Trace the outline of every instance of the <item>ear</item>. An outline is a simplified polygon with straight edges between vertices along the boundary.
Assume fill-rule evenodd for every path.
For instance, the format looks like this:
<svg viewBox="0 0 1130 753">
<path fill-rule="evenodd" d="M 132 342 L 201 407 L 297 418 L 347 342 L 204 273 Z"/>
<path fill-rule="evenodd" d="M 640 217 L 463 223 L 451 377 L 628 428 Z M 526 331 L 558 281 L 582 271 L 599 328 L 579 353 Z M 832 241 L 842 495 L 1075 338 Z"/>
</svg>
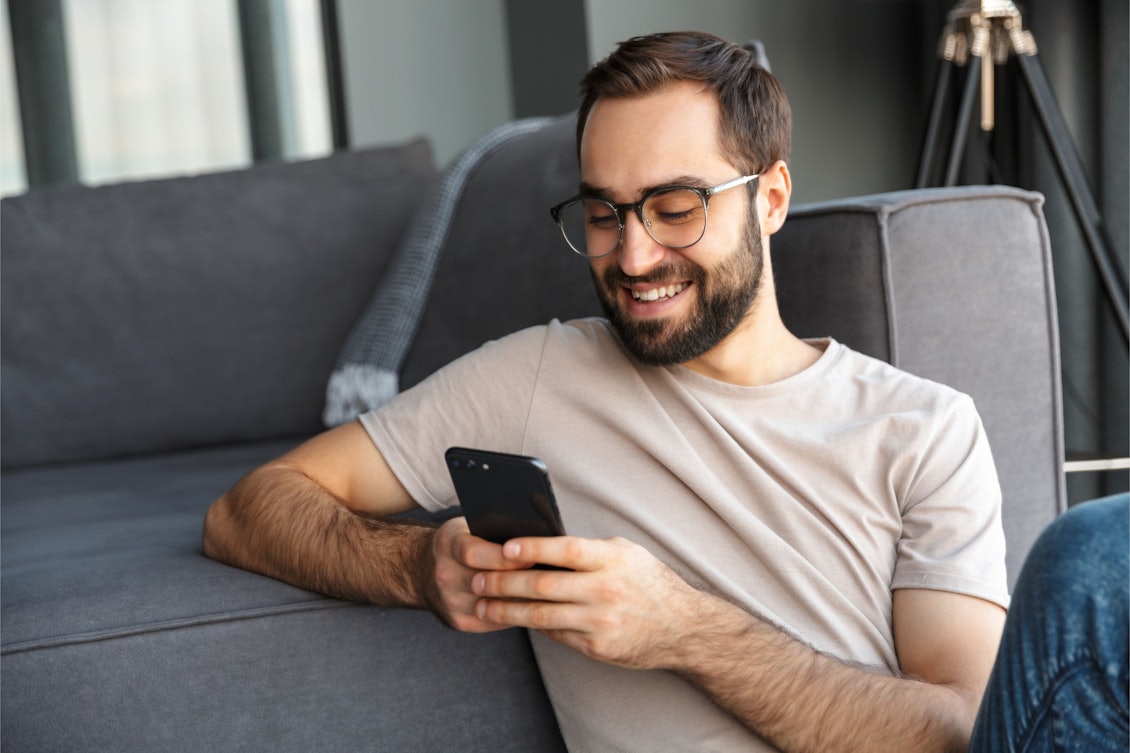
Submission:
<svg viewBox="0 0 1130 753">
<path fill-rule="evenodd" d="M 762 173 L 759 179 L 759 198 L 766 202 L 761 221 L 763 232 L 767 235 L 771 235 L 777 232 L 784 223 L 787 216 L 791 194 L 791 177 L 787 164 L 783 161 L 778 161 Z"/>
</svg>

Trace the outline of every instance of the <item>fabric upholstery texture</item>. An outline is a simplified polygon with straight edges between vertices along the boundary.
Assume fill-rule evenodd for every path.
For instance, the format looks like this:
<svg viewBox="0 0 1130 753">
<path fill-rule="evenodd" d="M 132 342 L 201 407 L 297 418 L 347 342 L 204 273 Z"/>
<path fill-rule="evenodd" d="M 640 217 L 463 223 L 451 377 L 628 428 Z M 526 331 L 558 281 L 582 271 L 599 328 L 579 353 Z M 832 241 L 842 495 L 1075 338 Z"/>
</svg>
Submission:
<svg viewBox="0 0 1130 753">
<path fill-rule="evenodd" d="M 262 443 L 130 459 L 8 471 L 0 479 L 3 514 L 1 560 L 4 577 L 0 622 L 4 652 L 40 649 L 63 643 L 117 638 L 135 631 L 182 628 L 220 616 L 286 606 L 298 608 L 324 600 L 305 591 L 268 579 L 247 579 L 241 571 L 220 566 L 201 556 L 201 528 L 206 507 L 251 468 L 285 451 L 298 441 Z"/>
<path fill-rule="evenodd" d="M 252 467 L 282 453 L 290 443 L 269 442 L 159 456 L 7 472 L 2 478 L 2 646 L 4 691 L 0 700 L 0 735 L 13 750 L 51 752 L 190 750 L 276 751 L 281 750 L 510 751 L 563 750 L 525 634 L 517 630 L 474 637 L 445 628 L 427 612 L 367 607 L 331 599 L 208 560 L 200 552 L 201 523 L 208 504 Z M 478 699 L 490 697 L 491 714 L 483 714 Z"/>
<path fill-rule="evenodd" d="M 435 174 L 429 143 L 419 140 L 396 147 L 378 148 L 294 164 L 270 164 L 232 172 L 91 188 L 69 187 L 41 190 L 0 201 L 0 244 L 3 267 L 0 324 L 4 352 L 0 404 L 4 467 L 91 459 L 317 431 L 326 383 L 342 342 L 406 229 L 413 210 Z"/>
</svg>

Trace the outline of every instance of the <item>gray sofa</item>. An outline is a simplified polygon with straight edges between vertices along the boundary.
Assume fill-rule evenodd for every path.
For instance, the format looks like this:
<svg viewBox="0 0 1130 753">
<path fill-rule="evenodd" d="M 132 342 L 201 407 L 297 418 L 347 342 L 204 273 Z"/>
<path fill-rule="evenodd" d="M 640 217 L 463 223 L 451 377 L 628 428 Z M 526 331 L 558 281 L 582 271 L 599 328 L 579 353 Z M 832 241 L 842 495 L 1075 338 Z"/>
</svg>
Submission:
<svg viewBox="0 0 1130 753">
<path fill-rule="evenodd" d="M 200 552 L 200 530 L 205 508 L 245 472 L 322 428 L 330 377 L 367 360 L 406 387 L 480 342 L 529 324 L 596 313 L 586 266 L 561 243 L 546 208 L 574 191 L 577 179 L 570 118 L 489 136 L 444 174 L 436 171 L 424 142 L 218 174 L 100 187 L 41 190 L 0 203 L 2 404 L 0 741 L 10 751 L 555 751 L 563 747 L 525 636 L 517 630 L 475 637 L 450 631 L 425 612 L 376 608 L 334 600 L 207 560 Z M 895 193 L 797 208 L 772 243 L 783 315 L 802 335 L 825 335 L 971 393 L 982 412 L 1001 473 L 1012 578 L 1038 531 L 1064 508 L 1054 296 L 1040 196 L 1005 188 L 966 188 Z"/>
</svg>

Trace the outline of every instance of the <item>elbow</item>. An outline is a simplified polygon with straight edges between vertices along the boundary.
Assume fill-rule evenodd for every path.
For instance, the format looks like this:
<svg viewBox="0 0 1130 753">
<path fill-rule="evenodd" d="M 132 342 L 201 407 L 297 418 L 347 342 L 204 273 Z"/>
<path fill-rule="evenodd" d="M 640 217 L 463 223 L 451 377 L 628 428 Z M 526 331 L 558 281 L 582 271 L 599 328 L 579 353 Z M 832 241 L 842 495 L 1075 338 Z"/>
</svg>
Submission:
<svg viewBox="0 0 1130 753">
<path fill-rule="evenodd" d="M 233 521 L 230 492 L 217 499 L 209 508 L 204 519 L 202 540 L 203 554 L 209 558 L 230 564 L 232 563 L 232 555 L 229 543 L 233 538 L 232 531 Z"/>
</svg>

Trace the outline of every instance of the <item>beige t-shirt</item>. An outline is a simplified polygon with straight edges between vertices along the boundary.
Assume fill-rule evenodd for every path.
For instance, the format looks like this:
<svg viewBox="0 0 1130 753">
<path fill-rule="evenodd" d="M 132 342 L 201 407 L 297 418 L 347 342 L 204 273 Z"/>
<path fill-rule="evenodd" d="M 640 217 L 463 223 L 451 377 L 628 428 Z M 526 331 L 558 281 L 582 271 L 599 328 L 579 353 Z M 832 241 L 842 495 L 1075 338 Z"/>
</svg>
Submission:
<svg viewBox="0 0 1130 753">
<path fill-rule="evenodd" d="M 891 628 L 891 590 L 910 587 L 954 591 L 1008 606 L 999 485 L 982 425 L 969 397 L 941 385 L 915 377 L 830 340 L 813 343 L 825 351 L 814 365 L 791 378 L 767 386 L 741 387 L 713 380 L 683 367 L 642 367 L 624 352 L 604 319 L 587 319 L 532 328 L 484 345 L 361 420 L 397 476 L 420 505 L 433 511 L 457 503 L 442 452 L 453 445 L 538 456 L 547 463 L 567 532 L 586 537 L 623 536 L 644 546 L 692 584 L 721 594 L 836 657 L 894 672 L 898 669 Z M 757 751 L 771 748 L 689 684 L 669 672 L 627 670 L 598 663 L 534 633 L 530 638 L 570 751 Z"/>
</svg>

